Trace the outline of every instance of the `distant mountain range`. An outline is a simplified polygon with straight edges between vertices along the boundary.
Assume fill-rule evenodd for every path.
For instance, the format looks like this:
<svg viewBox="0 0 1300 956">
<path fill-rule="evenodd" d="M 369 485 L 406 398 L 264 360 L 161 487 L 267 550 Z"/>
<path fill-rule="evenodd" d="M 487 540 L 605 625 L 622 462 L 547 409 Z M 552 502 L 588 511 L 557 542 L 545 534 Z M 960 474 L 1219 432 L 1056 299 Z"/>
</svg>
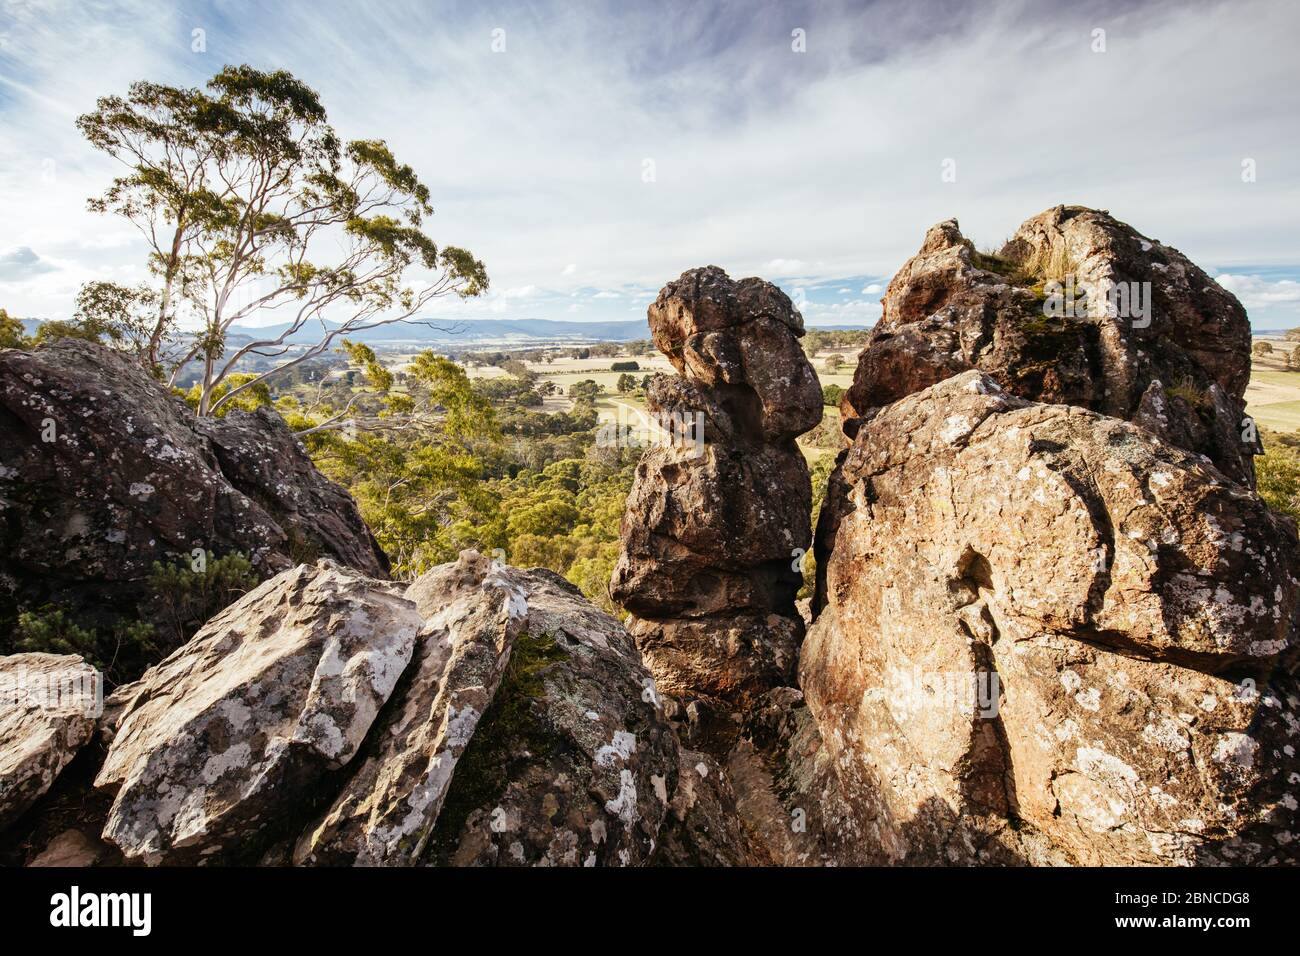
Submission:
<svg viewBox="0 0 1300 956">
<path fill-rule="evenodd" d="M 393 323 L 350 335 L 350 339 L 371 344 L 442 344 L 480 342 L 557 342 L 627 341 L 650 338 L 647 320 L 600 322 L 584 322 L 538 319 L 498 319 L 430 320 L 414 323 Z M 288 323 L 269 326 L 232 326 L 229 334 L 265 338 L 279 335 L 287 328 Z M 289 342 L 309 344 L 320 339 L 320 325 L 310 324 L 289 337 Z"/>
<path fill-rule="evenodd" d="M 419 323 L 393 323 L 350 335 L 349 339 L 374 345 L 418 345 L 521 344 L 620 342 L 649 339 L 650 331 L 646 319 L 585 322 L 528 318 L 511 319 L 423 320 Z M 288 322 L 265 326 L 232 326 L 227 337 L 227 342 L 233 345 L 257 339 L 274 338 L 289 328 Z M 287 341 L 292 344 L 309 345 L 320 340 L 320 325 L 312 323 L 290 336 Z M 856 329 L 858 325 L 815 326 L 827 330 Z M 39 324 L 40 320 L 24 319 L 24 323 L 32 333 Z"/>
</svg>

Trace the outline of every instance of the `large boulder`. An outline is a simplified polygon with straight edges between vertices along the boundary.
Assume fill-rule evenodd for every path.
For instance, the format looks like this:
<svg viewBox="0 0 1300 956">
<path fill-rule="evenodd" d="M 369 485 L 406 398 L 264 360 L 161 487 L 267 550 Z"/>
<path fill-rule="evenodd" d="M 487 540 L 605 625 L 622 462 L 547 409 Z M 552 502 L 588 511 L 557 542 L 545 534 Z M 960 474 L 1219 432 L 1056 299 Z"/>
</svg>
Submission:
<svg viewBox="0 0 1300 956">
<path fill-rule="evenodd" d="M 826 505 L 819 533 L 825 551 L 819 615 L 802 649 L 799 680 L 864 836 L 887 860 L 914 862 L 1070 862 L 1086 864 L 1295 861 L 1297 814 L 1292 782 L 1300 768 L 1294 748 L 1300 713 L 1295 684 L 1298 555 L 1294 526 L 1198 456 L 1166 443 L 1141 427 L 1071 406 L 1033 404 L 1008 394 L 989 376 L 973 371 L 957 375 L 864 417 L 837 475 L 838 496 Z"/>
<path fill-rule="evenodd" d="M 411 659 L 423 620 L 396 584 L 377 581 L 325 560 L 314 566 L 300 565 L 266 582 L 209 621 L 193 639 L 131 685 L 119 690 L 113 737 L 95 784 L 115 796 L 103 834 L 129 858 L 152 864 L 246 859 L 271 835 L 300 815 L 329 777 L 352 760 Z"/>
<path fill-rule="evenodd" d="M 1247 314 L 1235 297 L 1175 249 L 1144 236 L 1107 213 L 1078 206 L 1056 206 L 1024 222 L 998 254 L 979 254 L 952 219 L 930 228 L 918 253 L 895 274 L 883 298 L 883 314 L 860 358 L 854 381 L 842 400 L 842 419 L 849 438 L 870 411 L 973 367 L 989 374 L 1011 393 L 1037 401 L 1072 404 L 1139 423 L 1174 444 L 1207 457 L 1229 477 L 1253 485 L 1253 456 L 1263 450 L 1244 412 L 1251 343 Z"/>
<path fill-rule="evenodd" d="M 509 658 L 498 687 L 458 760 L 443 807 L 428 837 L 425 862 L 450 865 L 639 865 L 650 860 L 678 787 L 679 750 L 654 682 L 639 660 L 633 639 L 619 623 L 590 604 L 573 585 L 546 569 L 521 570 L 498 565 L 467 551 L 457 564 L 433 570 L 415 582 L 408 593 L 424 614 L 432 615 L 447 607 L 482 608 L 499 616 L 500 626 L 484 636 L 498 646 L 505 642 Z M 460 612 L 443 614 L 444 627 L 459 628 Z"/>
<path fill-rule="evenodd" d="M 101 677 L 78 656 L 28 653 L 0 657 L 0 830 L 12 823 L 48 791 L 59 774 L 93 735 L 102 702 Z"/>
<path fill-rule="evenodd" d="M 321 476 L 281 420 L 273 411 L 234 412 L 220 420 L 201 420 L 127 356 L 93 343 L 65 338 L 30 351 L 0 350 L 0 589 L 0 622 L 12 622 L 20 610 L 55 606 L 87 628 L 148 616 L 155 596 L 148 585 L 155 562 L 188 567 L 196 548 L 220 557 L 234 552 L 247 556 L 259 577 L 268 577 L 300 561 L 330 557 L 373 577 L 387 577 L 388 563 L 346 492 Z"/>
<path fill-rule="evenodd" d="M 283 571 L 217 615 L 185 646 L 104 701 L 97 744 L 84 748 L 95 791 L 69 787 L 44 820 L 39 800 L 24 819 L 32 824 L 0 843 L 0 856 L 31 863 L 74 857 L 155 864 L 444 865 L 634 865 L 652 862 L 664 826 L 672 827 L 674 847 L 709 828 L 694 791 L 681 790 L 683 757 L 661 698 L 626 629 L 551 571 L 509 568 L 469 551 L 456 562 L 435 568 L 409 586 L 375 580 L 327 560 Z M 93 716 L 47 744 L 27 776 L 44 782 L 23 789 L 24 806 L 31 803 L 97 727 Z M 709 859 L 744 860 L 738 825 L 707 842 Z"/>
<path fill-rule="evenodd" d="M 663 422 L 692 423 L 692 428 L 649 450 L 639 463 L 622 524 L 622 550 L 611 581 L 611 596 L 634 615 L 630 628 L 661 689 L 678 699 L 705 701 L 716 712 L 737 716 L 754 697 L 791 681 L 803 626 L 793 602 L 801 583 L 799 559 L 810 543 L 811 487 L 808 470 L 794 438 L 817 425 L 823 411 L 818 380 L 797 339 L 803 334 L 802 318 L 784 293 L 761 279 L 733 280 L 714 266 L 689 271 L 663 289 L 648 311 L 653 339 L 680 374 L 654 380 L 647 403 Z"/>
</svg>

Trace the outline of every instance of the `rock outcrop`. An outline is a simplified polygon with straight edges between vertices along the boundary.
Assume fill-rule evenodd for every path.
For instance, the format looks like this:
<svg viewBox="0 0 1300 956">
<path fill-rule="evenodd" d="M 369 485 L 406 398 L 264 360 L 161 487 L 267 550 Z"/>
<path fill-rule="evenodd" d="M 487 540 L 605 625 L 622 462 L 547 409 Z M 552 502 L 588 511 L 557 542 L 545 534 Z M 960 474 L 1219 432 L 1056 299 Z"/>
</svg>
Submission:
<svg viewBox="0 0 1300 956">
<path fill-rule="evenodd" d="M 726 839 L 708 849 L 710 791 L 681 778 L 687 761 L 629 632 L 556 574 L 498 566 L 472 551 L 431 571 L 409 586 L 367 578 L 330 560 L 291 568 L 264 583 L 213 618 L 190 642 L 105 701 L 103 717 L 69 724 L 61 713 L 5 714 L 4 768 L 18 766 L 26 783 L 3 791 L 15 833 L 0 848 L 5 858 L 20 850 L 26 863 L 105 859 L 149 864 L 450 865 L 634 865 L 652 862 L 660 841 L 701 857 L 743 860 Z M 75 782 L 58 811 L 78 802 L 85 810 L 47 822 L 38 798 L 97 727 L 105 746 L 88 747 L 96 790 L 112 799 L 104 808 Z M 6 672 L 27 663 L 22 656 L 0 659 Z"/>
<path fill-rule="evenodd" d="M 1263 450 L 1245 414 L 1243 397 L 1249 374 L 1250 326 L 1238 300 L 1175 249 L 1145 237 L 1107 213 L 1078 206 L 1056 206 L 1026 221 L 997 255 L 978 253 L 950 219 L 929 229 L 920 251 L 893 276 L 883 300 L 883 314 L 859 360 L 857 375 L 842 399 L 842 423 L 849 438 L 867 413 L 967 369 L 986 371 L 1011 393 L 1031 400 L 1076 405 L 1139 423 L 1174 444 L 1203 455 L 1233 479 L 1253 486 L 1253 456 Z"/>
<path fill-rule="evenodd" d="M 631 613 L 625 628 L 553 572 L 505 567 L 471 551 L 406 585 L 383 580 L 384 562 L 342 492 L 320 479 L 274 414 L 198 422 L 129 363 L 84 342 L 0 354 L 0 449 L 8 552 L 0 560 L 10 599 L 102 603 L 131 591 L 154 556 L 240 549 L 272 577 L 207 622 L 193 639 L 88 714 L 27 697 L 0 700 L 0 860 L 33 864 L 499 865 L 1264 864 L 1300 862 L 1300 547 L 1294 522 L 1271 511 L 1253 490 L 1254 436 L 1242 426 L 1250 331 L 1240 305 L 1181 255 L 1095 210 L 1060 206 L 1026 222 L 998 255 L 976 253 L 951 221 L 935 227 L 894 280 L 841 412 L 847 443 L 829 480 L 816 530 L 818 584 L 805 621 L 795 607 L 812 494 L 797 438 L 821 419 L 821 388 L 799 345 L 803 319 L 775 285 L 698 268 L 666 286 L 648 312 L 654 339 L 679 374 L 655 378 L 647 398 L 669 438 L 643 455 L 628 502 L 610 594 Z M 0 689 L 17 672 L 91 674 L 78 657 L 0 657 Z M 1055 314 L 1054 307 L 1085 287 L 1093 305 Z"/>
<path fill-rule="evenodd" d="M 431 570 L 412 584 L 406 595 L 426 621 L 412 669 L 372 737 L 360 765 L 327 812 L 298 842 L 295 861 L 318 863 L 497 865 L 632 865 L 648 861 L 677 788 L 678 748 L 648 673 L 640 666 L 632 639 L 622 626 L 589 604 L 573 586 L 550 571 L 511 569 L 468 551 L 456 563 Z"/>
<path fill-rule="evenodd" d="M 862 420 L 837 476 L 840 497 L 824 511 L 820 531 L 827 554 L 820 613 L 802 650 L 799 680 L 866 840 L 882 862 L 1068 862 L 1085 864 L 1295 861 L 1295 796 L 1300 709 L 1295 680 L 1298 554 L 1294 526 L 1200 458 L 1124 421 L 1070 406 L 1033 404 L 1004 392 L 992 377 L 972 370 L 898 401 Z"/>
<path fill-rule="evenodd" d="M 766 690 L 789 683 L 803 629 L 793 601 L 801 583 L 798 560 L 809 545 L 811 490 L 808 469 L 794 439 L 820 422 L 822 411 L 820 385 L 798 342 L 804 331 L 801 316 L 781 290 L 757 277 L 734 282 L 715 266 L 688 271 L 663 289 L 648 312 L 654 342 L 673 364 L 680 376 L 655 378 L 647 402 L 677 439 L 648 450 L 639 464 L 622 525 L 622 551 L 611 582 L 611 595 L 634 616 L 630 628 L 662 691 L 717 714 L 732 714 Z"/>
<path fill-rule="evenodd" d="M 28 653 L 0 658 L 0 830 L 15 820 L 48 791 L 58 775 L 93 735 L 102 702 L 101 677 L 78 656 Z"/>
<path fill-rule="evenodd" d="M 218 557 L 237 552 L 249 558 L 260 577 L 268 577 L 299 561 L 328 556 L 373 577 L 387 577 L 388 563 L 349 496 L 316 470 L 280 418 L 269 411 L 233 412 L 221 420 L 198 420 L 186 406 L 125 356 L 90 342 L 65 338 L 30 351 L 0 350 L 0 595 L 0 622 L 12 622 L 19 610 L 54 606 L 88 627 L 148 616 L 148 579 L 155 561 L 174 566 L 200 548 Z"/>
<path fill-rule="evenodd" d="M 169 864 L 222 860 L 248 848 L 250 831 L 271 832 L 311 796 L 327 775 L 350 763 L 411 659 L 422 620 L 397 585 L 378 582 L 329 562 L 291 569 L 266 582 L 214 617 L 193 639 L 133 684 L 114 692 L 122 707 L 96 786 L 115 795 L 103 835 L 130 859 Z"/>
</svg>

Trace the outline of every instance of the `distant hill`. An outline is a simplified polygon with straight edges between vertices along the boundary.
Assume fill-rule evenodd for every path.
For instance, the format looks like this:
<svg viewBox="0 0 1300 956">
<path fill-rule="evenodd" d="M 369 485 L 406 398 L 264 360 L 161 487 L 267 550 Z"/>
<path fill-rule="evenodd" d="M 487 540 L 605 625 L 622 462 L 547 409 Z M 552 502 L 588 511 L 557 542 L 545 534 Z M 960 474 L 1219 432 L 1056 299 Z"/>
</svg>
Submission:
<svg viewBox="0 0 1300 956">
<path fill-rule="evenodd" d="M 423 320 L 419 323 L 394 323 L 350 335 L 350 339 L 374 345 L 394 345 L 539 344 L 559 342 L 583 343 L 601 341 L 621 342 L 650 339 L 650 331 L 646 319 L 587 322 L 526 318 L 508 319 Z M 277 336 L 290 326 L 287 322 L 268 326 L 232 326 L 227 337 L 228 344 L 236 346 L 253 340 Z M 289 338 L 291 344 L 309 345 L 320 340 L 320 325 L 311 323 Z M 818 325 L 808 327 L 824 330 L 842 330 L 863 328 L 855 325 Z M 41 324 L 39 319 L 23 319 L 30 335 Z"/>
<path fill-rule="evenodd" d="M 523 342 L 535 343 L 554 342 L 630 341 L 650 338 L 647 320 L 600 322 L 584 322 L 538 319 L 495 319 L 431 320 L 414 323 L 394 323 L 350 335 L 350 339 L 371 344 L 438 344 L 486 342 L 496 343 Z M 279 334 L 288 328 L 287 324 L 260 327 L 232 326 L 231 335 L 261 337 Z M 305 327 L 290 337 L 289 342 L 308 344 L 320 338 L 320 327 L 314 324 Z"/>
</svg>

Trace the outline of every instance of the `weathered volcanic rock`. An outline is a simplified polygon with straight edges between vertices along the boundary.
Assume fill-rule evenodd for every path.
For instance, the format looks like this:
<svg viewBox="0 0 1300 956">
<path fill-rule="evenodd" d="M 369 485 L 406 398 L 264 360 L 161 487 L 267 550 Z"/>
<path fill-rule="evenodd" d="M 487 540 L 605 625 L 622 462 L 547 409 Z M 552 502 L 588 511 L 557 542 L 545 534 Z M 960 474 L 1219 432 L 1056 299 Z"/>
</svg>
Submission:
<svg viewBox="0 0 1300 956">
<path fill-rule="evenodd" d="M 94 733 L 102 691 L 99 675 L 78 656 L 27 653 L 0 657 L 0 829 L 8 826 L 49 790 L 55 779 Z"/>
<path fill-rule="evenodd" d="M 322 820 L 297 843 L 295 862 L 316 864 L 407 865 L 419 862 L 434 824 L 446 798 L 456 765 L 496 694 L 516 640 L 525 632 L 528 608 L 524 591 L 474 552 L 466 552 L 458 562 L 438 567 L 420 578 L 405 594 L 426 618 L 416 649 L 412 675 L 404 681 L 358 766 Z"/>
<path fill-rule="evenodd" d="M 1296 693 L 1297 544 L 1294 527 L 1200 458 L 1128 423 L 1071 406 L 1033 404 L 1006 394 L 990 376 L 968 371 L 881 409 L 863 420 L 838 474 L 840 496 L 819 530 L 828 555 L 820 588 L 823 607 L 801 651 L 800 682 L 865 839 L 888 860 L 913 862 L 1238 863 L 1294 860 L 1300 700 Z"/>
<path fill-rule="evenodd" d="M 676 789 L 670 804 L 670 815 L 661 832 L 660 839 L 651 862 L 658 866 L 754 866 L 767 864 L 768 859 L 760 844 L 756 844 L 746 831 L 738 806 L 737 796 L 724 769 L 710 755 L 682 748 L 680 752 Z"/>
<path fill-rule="evenodd" d="M 1145 237 L 1107 213 L 1078 206 L 1057 206 L 1026 221 L 998 255 L 979 254 L 951 220 L 931 227 L 919 252 L 894 276 L 883 300 L 883 314 L 860 358 L 854 382 L 842 400 L 843 426 L 850 439 L 868 409 L 880 407 L 972 367 L 988 373 L 1010 392 L 1037 401 L 1077 405 L 1142 424 L 1170 442 L 1208 457 L 1230 478 L 1254 485 L 1252 456 L 1262 450 L 1245 417 L 1243 396 L 1249 373 L 1250 330 L 1245 311 L 1236 298 L 1175 249 Z M 1070 281 L 1081 298 L 1073 316 L 1045 316 L 1051 280 Z M 1108 290 L 1121 288 L 1138 294 L 1110 309 Z"/>
<path fill-rule="evenodd" d="M 632 637 L 613 618 L 593 607 L 573 585 L 546 569 L 521 570 L 497 565 L 468 551 L 456 565 L 436 569 L 415 582 L 409 593 L 424 614 L 436 614 L 444 607 L 482 607 L 501 615 L 498 627 L 483 632 L 485 638 L 507 644 L 509 659 L 495 695 L 479 720 L 455 768 L 442 810 L 428 839 L 424 862 L 455 865 L 638 865 L 649 861 L 678 786 L 679 748 L 650 674 L 641 666 Z M 442 628 L 462 628 L 459 612 L 442 612 Z"/>
<path fill-rule="evenodd" d="M 191 641 L 119 693 L 120 714 L 95 785 L 116 795 L 103 835 L 129 858 L 150 863 L 187 863 L 245 857 L 300 812 L 331 772 L 349 764 L 410 660 L 423 620 L 396 584 L 375 581 L 328 561 L 288 570 L 256 588 L 208 622 Z"/>
<path fill-rule="evenodd" d="M 799 344 L 803 319 L 780 289 L 755 277 L 734 282 L 715 266 L 689 271 L 663 289 L 648 313 L 654 342 L 671 360 L 681 377 L 657 377 L 647 397 L 651 410 L 669 420 L 701 422 L 696 441 L 669 442 L 650 449 L 639 464 L 622 525 L 622 551 L 611 582 L 611 595 L 636 617 L 630 626 L 647 663 L 665 692 L 684 699 L 703 699 L 725 711 L 773 687 L 789 683 L 803 628 L 793 602 L 801 581 L 797 560 L 809 544 L 811 487 L 807 466 L 793 439 L 819 423 L 822 412 L 820 385 Z"/>
<path fill-rule="evenodd" d="M 802 317 L 785 294 L 773 284 L 754 277 L 734 281 L 715 265 L 687 271 L 664 287 L 648 312 L 653 341 L 685 379 L 705 388 L 742 423 L 752 441 L 767 440 L 792 439 L 816 426 L 822 418 L 820 382 L 797 341 L 804 333 Z"/>
<path fill-rule="evenodd" d="M 222 420 L 199 421 L 186 406 L 124 355 L 86 341 L 63 339 L 30 351 L 0 350 L 0 593 L 0 620 L 12 620 L 19 609 L 55 605 L 89 626 L 137 616 L 137 606 L 152 597 L 146 582 L 155 561 L 171 565 L 200 548 L 219 556 L 234 552 L 246 554 L 260 574 L 267 577 L 301 560 L 328 556 L 374 577 L 386 577 L 389 565 L 347 493 L 318 473 L 279 417 L 269 411 L 232 413 Z"/>
</svg>

